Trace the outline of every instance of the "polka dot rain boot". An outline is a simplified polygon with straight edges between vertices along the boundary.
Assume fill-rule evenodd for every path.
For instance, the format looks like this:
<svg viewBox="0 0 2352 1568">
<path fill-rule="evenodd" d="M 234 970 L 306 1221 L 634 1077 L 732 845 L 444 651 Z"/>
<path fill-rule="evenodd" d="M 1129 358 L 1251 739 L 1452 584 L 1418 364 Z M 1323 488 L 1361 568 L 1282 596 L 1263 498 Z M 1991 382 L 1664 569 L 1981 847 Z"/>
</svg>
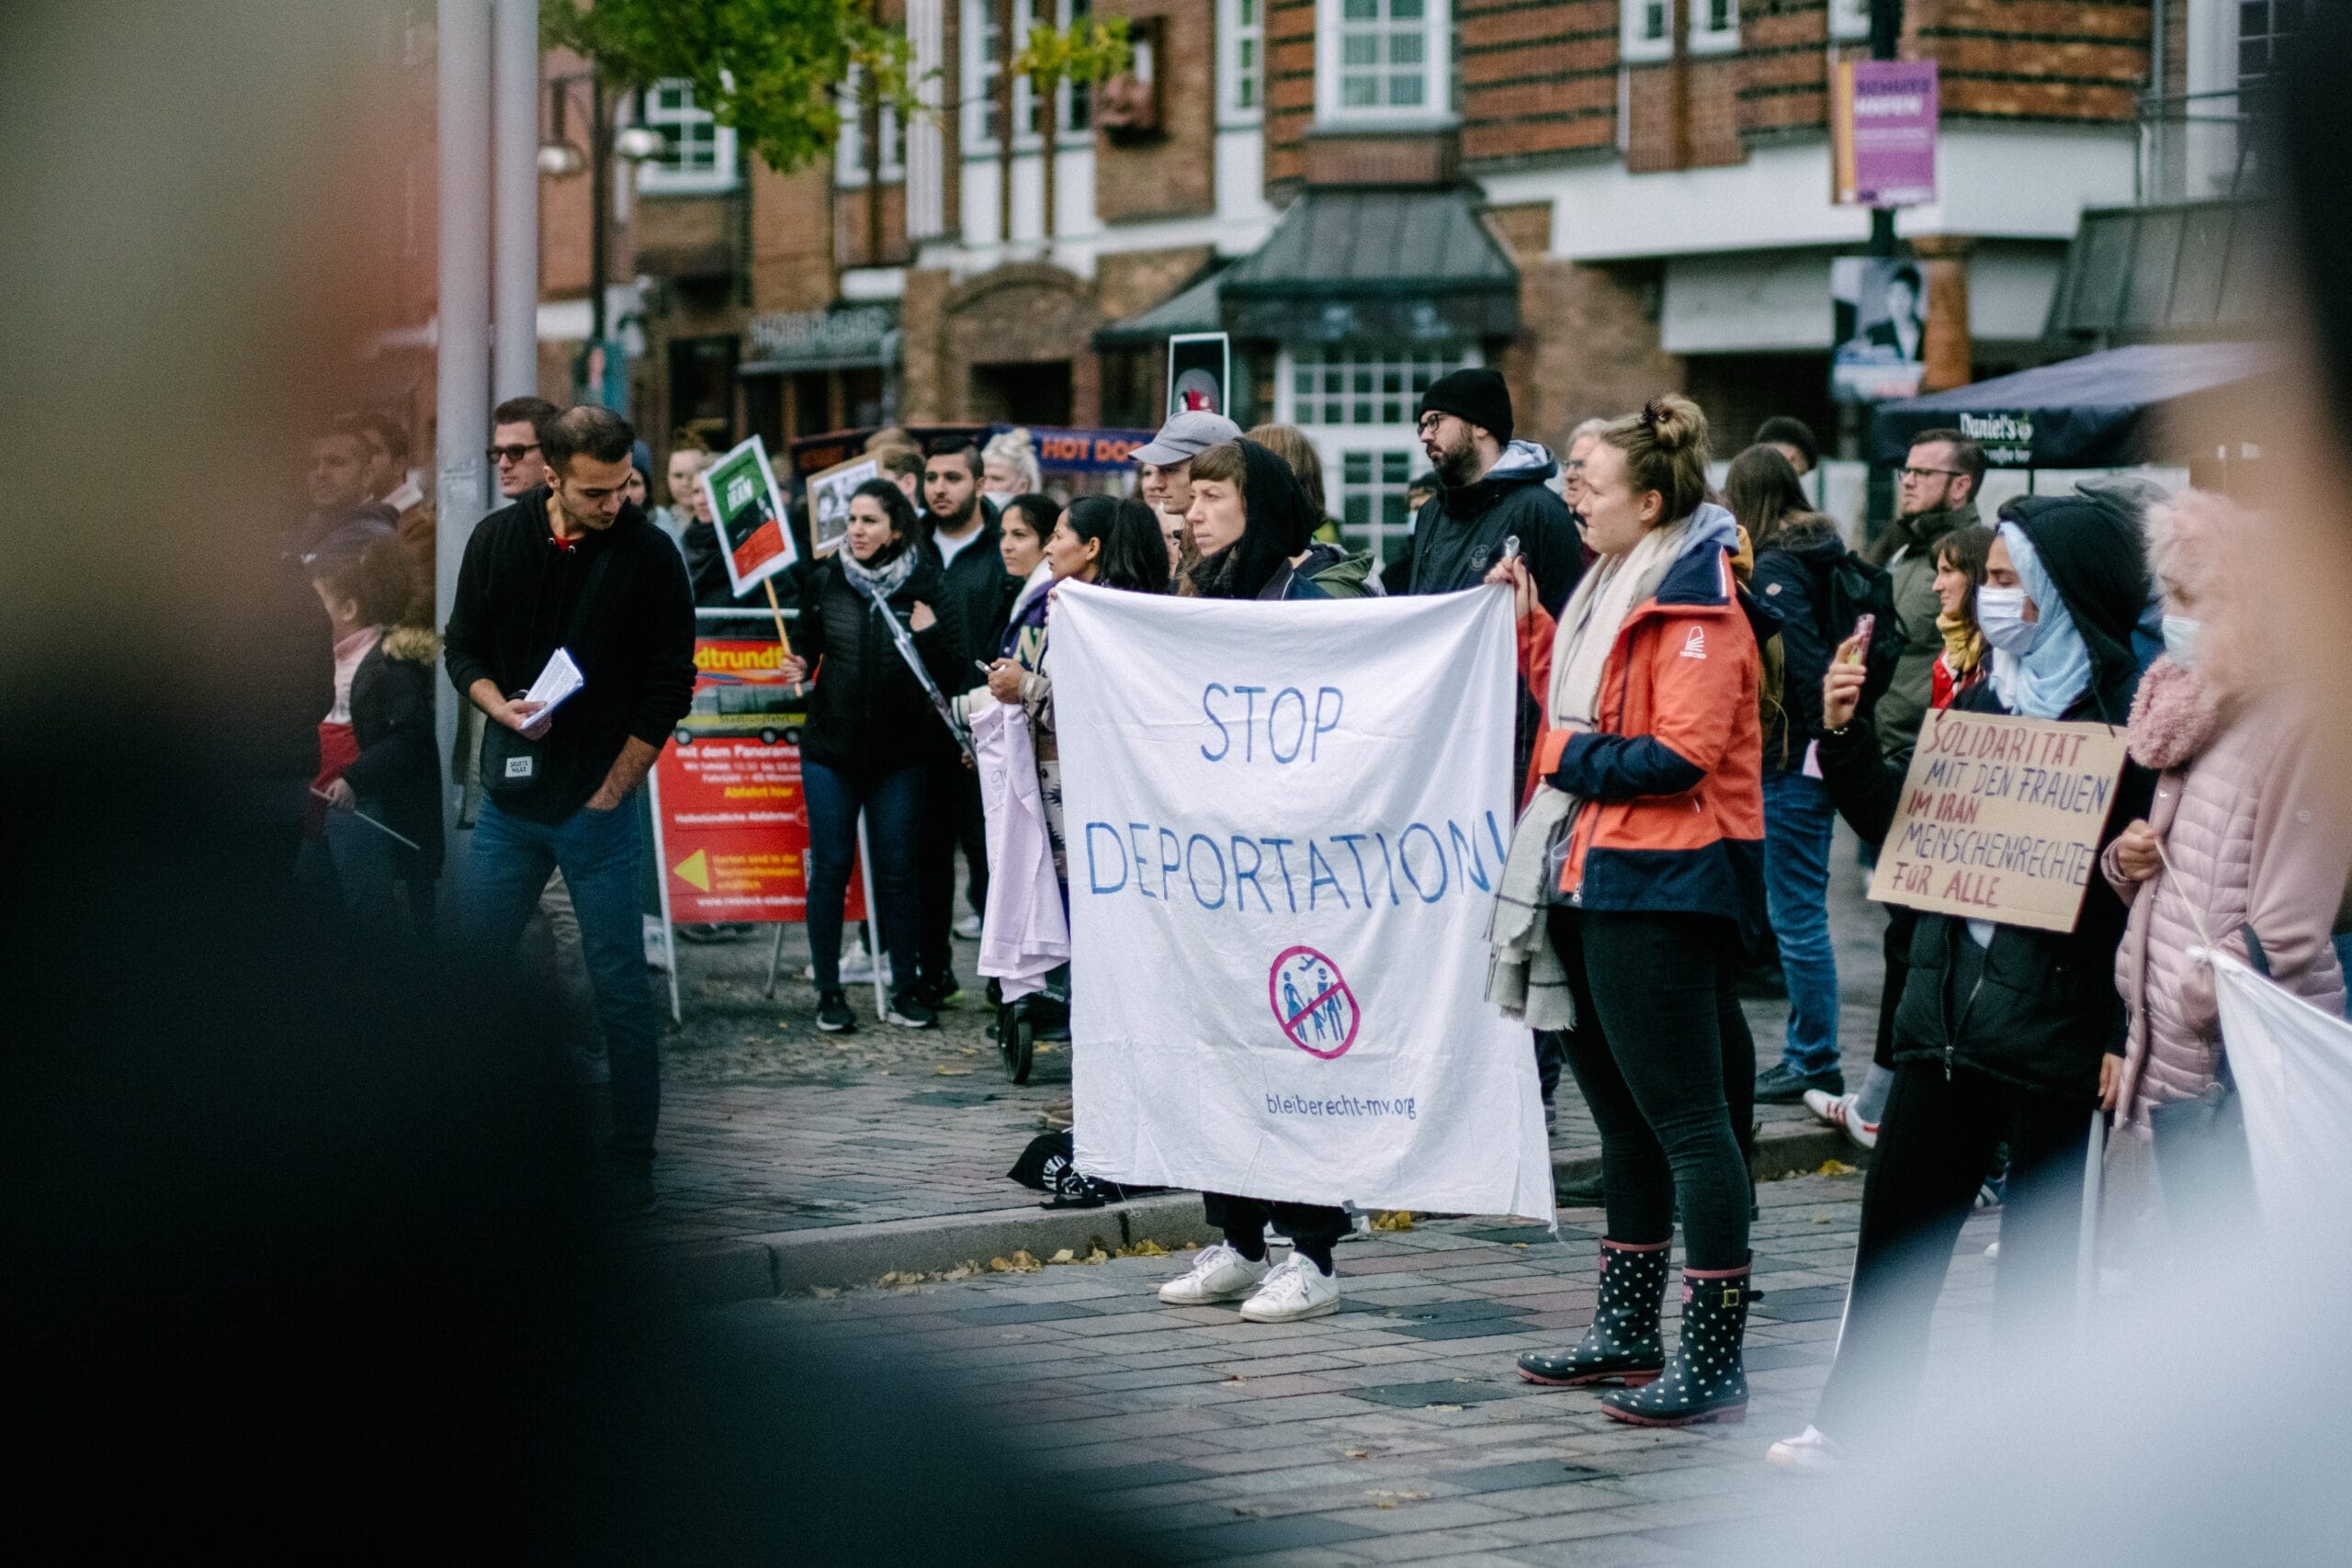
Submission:
<svg viewBox="0 0 2352 1568">
<path fill-rule="evenodd" d="M 1741 1353 L 1750 1295 L 1747 1267 L 1731 1270 L 1685 1270 L 1681 1328 L 1675 1352 L 1661 1377 L 1643 1387 L 1623 1390 L 1602 1396 L 1601 1407 L 1610 1417 L 1640 1426 L 1678 1427 L 1711 1422 L 1732 1424 L 1744 1420 L 1749 1395 Z"/>
<path fill-rule="evenodd" d="M 1576 1387 L 1611 1382 L 1633 1388 L 1657 1379 L 1666 1363 L 1659 1318 L 1669 1267 L 1669 1242 L 1638 1246 L 1604 1240 L 1600 1244 L 1599 1296 L 1594 1319 L 1578 1343 L 1567 1352 L 1528 1352 L 1518 1358 L 1518 1371 L 1526 1381 L 1555 1386 Z"/>
</svg>

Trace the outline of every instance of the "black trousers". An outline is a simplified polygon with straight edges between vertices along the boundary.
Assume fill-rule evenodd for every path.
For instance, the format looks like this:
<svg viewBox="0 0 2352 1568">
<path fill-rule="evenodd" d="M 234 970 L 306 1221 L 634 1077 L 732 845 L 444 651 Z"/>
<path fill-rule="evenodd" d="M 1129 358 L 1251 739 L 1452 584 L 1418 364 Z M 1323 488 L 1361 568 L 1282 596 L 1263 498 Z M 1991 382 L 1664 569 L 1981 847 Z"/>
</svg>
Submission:
<svg viewBox="0 0 2352 1568">
<path fill-rule="evenodd" d="M 1738 968 L 1730 922 L 1702 915 L 1553 909 L 1549 932 L 1566 967 L 1578 1024 L 1566 1038 L 1566 1060 L 1600 1129 L 1609 1238 L 1637 1246 L 1671 1240 L 1678 1194 L 1683 1220 L 1687 1268 L 1732 1270 L 1747 1265 L 1750 1189 L 1744 1152 L 1753 1111 L 1754 1044 L 1734 991 Z"/>
<path fill-rule="evenodd" d="M 2074 1294 L 2090 1101 L 2011 1086 L 1964 1066 L 1909 1060 L 1898 1065 L 1865 1185 L 1854 1273 L 1836 1359 L 1814 1423 L 1834 1438 L 1847 1442 L 1901 1423 L 1913 1404 L 1928 1342 L 1930 1321 L 1959 1235 L 1997 1143 L 2007 1140 L 2012 1159 L 2002 1214 L 1995 1299 L 1996 1341 L 2013 1347 L 2065 1320 Z"/>
<path fill-rule="evenodd" d="M 967 863 L 969 905 L 977 913 L 985 909 L 989 875 L 986 849 L 984 812 L 978 774 L 956 761 L 933 766 L 926 773 L 919 882 L 918 967 L 925 979 L 938 979 L 952 973 L 955 910 L 955 860 L 959 847 Z"/>
<path fill-rule="evenodd" d="M 1332 1247 L 1350 1231 L 1351 1222 L 1344 1209 L 1333 1206 L 1272 1201 L 1227 1194 L 1204 1192 L 1203 1196 L 1205 1222 L 1222 1232 L 1227 1241 L 1252 1259 L 1264 1256 L 1263 1231 L 1270 1219 L 1278 1232 L 1289 1237 L 1299 1251 L 1329 1272 Z"/>
</svg>

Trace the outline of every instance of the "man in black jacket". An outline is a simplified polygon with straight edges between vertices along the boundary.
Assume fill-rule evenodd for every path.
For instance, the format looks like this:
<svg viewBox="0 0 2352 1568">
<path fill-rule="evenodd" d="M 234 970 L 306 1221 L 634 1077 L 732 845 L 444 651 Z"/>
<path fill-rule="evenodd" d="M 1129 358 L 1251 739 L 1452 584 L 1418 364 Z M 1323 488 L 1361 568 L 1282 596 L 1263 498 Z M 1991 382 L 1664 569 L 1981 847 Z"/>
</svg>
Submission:
<svg viewBox="0 0 2352 1568">
<path fill-rule="evenodd" d="M 918 999 L 933 1009 L 943 1006 L 960 990 L 953 971 L 954 861 L 959 844 L 966 858 L 969 909 L 962 929 L 977 937 L 988 889 L 985 822 L 977 774 L 957 757 L 936 764 L 927 778 L 922 867 Z M 1003 601 L 1010 577 L 1001 561 L 1000 525 L 978 488 L 983 471 L 982 457 L 968 439 L 950 435 L 933 441 L 926 458 L 922 493 L 926 525 L 921 543 L 926 558 L 941 568 L 967 629 L 988 626 Z M 971 670 L 945 692 L 951 697 L 976 684 L 977 670 Z"/>
<path fill-rule="evenodd" d="M 1581 542 L 1567 504 L 1548 487 L 1559 469 L 1549 450 L 1538 443 L 1513 439 L 1513 412 L 1508 389 L 1499 373 L 1472 367 L 1434 380 L 1422 399 L 1418 426 L 1422 444 L 1444 489 L 1421 509 L 1414 525 L 1410 555 L 1389 585 L 1390 592 L 1441 593 L 1477 586 L 1498 559 L 1509 538 L 1516 537 L 1544 608 L 1556 616 L 1583 573 Z"/>
<path fill-rule="evenodd" d="M 542 434 L 549 482 L 481 522 L 468 543 L 446 637 L 449 679 L 493 725 L 483 755 L 484 806 L 473 834 L 461 925 L 468 961 L 488 976 L 503 966 L 551 874 L 560 868 L 571 890 L 608 1052 L 616 1190 L 622 1201 L 640 1206 L 651 1201 L 650 1172 L 660 1101 L 659 1014 L 647 977 L 638 885 L 639 817 L 626 806 L 690 703 L 695 676 L 693 605 L 680 554 L 638 507 L 625 502 L 635 434 L 628 422 L 605 408 L 582 405 L 550 420 Z M 522 697 L 561 648 L 582 674 L 581 687 L 550 714 Z"/>
</svg>

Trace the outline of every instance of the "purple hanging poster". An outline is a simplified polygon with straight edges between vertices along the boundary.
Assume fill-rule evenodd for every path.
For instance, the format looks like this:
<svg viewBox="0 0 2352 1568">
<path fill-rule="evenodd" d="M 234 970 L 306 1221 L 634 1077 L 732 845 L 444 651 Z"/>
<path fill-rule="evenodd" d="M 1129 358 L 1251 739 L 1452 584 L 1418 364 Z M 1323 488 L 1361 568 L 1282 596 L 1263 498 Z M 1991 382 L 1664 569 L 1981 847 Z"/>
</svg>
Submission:
<svg viewBox="0 0 2352 1568">
<path fill-rule="evenodd" d="M 1938 80 L 1936 62 L 1864 61 L 1841 62 L 1837 69 L 1833 124 L 1833 176 L 1838 204 L 1891 208 L 1930 204 L 1936 197 L 1936 151 L 1938 115 Z"/>
</svg>

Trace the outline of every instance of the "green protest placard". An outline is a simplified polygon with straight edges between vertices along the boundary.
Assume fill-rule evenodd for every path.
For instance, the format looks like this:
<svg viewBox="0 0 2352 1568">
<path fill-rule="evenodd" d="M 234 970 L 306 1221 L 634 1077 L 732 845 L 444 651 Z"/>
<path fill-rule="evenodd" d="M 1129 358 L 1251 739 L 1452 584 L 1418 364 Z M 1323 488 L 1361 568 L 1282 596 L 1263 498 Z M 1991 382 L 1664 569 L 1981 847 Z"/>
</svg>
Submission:
<svg viewBox="0 0 2352 1568">
<path fill-rule="evenodd" d="M 784 504 L 760 436 L 755 435 L 731 449 L 706 469 L 700 479 L 710 503 L 733 592 L 739 596 L 797 559 L 797 547 L 784 522 Z"/>
<path fill-rule="evenodd" d="M 2127 734 L 2117 727 L 1940 710 L 1928 713 L 1910 763 L 1898 809 L 1880 852 L 1869 893 L 1871 899 L 1966 918 L 2059 931 L 2073 930 L 2125 760 Z"/>
</svg>

